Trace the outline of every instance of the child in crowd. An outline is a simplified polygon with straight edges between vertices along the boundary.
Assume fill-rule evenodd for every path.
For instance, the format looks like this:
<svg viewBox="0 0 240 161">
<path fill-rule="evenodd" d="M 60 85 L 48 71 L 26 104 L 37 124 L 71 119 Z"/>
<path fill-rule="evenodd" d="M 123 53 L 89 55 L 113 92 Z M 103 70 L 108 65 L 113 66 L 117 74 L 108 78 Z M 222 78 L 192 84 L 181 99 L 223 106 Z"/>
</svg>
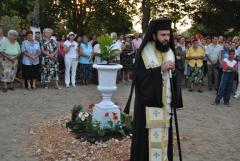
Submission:
<svg viewBox="0 0 240 161">
<path fill-rule="evenodd" d="M 229 107 L 230 96 L 231 94 L 234 77 L 234 72 L 238 71 L 237 70 L 237 62 L 238 61 L 234 60 L 235 50 L 231 49 L 228 53 L 228 57 L 222 60 L 224 61 L 220 62 L 222 66 L 223 70 L 223 74 L 222 75 L 220 84 L 219 89 L 216 96 L 215 101 L 211 104 L 214 105 L 218 105 L 223 96 L 224 104 Z"/>
</svg>

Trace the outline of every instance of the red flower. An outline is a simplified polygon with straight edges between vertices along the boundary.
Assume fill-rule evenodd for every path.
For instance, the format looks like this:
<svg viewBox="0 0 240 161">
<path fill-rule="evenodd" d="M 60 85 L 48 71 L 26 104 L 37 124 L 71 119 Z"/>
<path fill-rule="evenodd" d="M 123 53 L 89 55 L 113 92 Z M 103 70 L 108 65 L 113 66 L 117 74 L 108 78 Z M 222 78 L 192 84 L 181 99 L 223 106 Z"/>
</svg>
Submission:
<svg viewBox="0 0 240 161">
<path fill-rule="evenodd" d="M 95 105 L 94 104 L 90 104 L 88 107 L 88 109 L 92 110 L 93 109 Z"/>
<path fill-rule="evenodd" d="M 109 117 L 109 113 L 107 111 L 104 116 L 107 117 Z"/>
<path fill-rule="evenodd" d="M 115 113 L 113 113 L 113 119 L 114 121 L 118 120 L 118 115 Z"/>
</svg>

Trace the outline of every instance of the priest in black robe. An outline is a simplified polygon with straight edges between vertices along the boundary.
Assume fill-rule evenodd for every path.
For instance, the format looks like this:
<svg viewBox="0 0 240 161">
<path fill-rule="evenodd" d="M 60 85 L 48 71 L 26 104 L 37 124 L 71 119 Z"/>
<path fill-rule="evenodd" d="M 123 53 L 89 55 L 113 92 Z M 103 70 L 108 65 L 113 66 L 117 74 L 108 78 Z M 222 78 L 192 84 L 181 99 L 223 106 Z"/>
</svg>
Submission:
<svg viewBox="0 0 240 161">
<path fill-rule="evenodd" d="M 133 74 L 133 83 L 132 90 L 135 85 L 135 95 L 133 129 L 133 133 L 131 149 L 130 161 L 173 161 L 173 142 L 172 119 L 173 113 L 172 108 L 182 108 L 182 97 L 178 70 L 175 64 L 176 57 L 174 51 L 174 43 L 170 19 L 161 18 L 161 19 L 152 20 L 149 25 L 138 53 L 136 59 Z M 124 111 L 129 114 L 129 109 L 127 106 Z M 170 76 L 172 80 L 170 83 Z"/>
</svg>

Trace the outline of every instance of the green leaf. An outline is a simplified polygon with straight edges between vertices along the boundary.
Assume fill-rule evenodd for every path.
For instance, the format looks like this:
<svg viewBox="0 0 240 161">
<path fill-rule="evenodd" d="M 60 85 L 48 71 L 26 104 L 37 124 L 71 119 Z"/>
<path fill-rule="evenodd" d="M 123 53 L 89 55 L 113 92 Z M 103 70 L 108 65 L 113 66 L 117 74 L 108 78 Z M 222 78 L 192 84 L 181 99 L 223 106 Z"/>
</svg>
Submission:
<svg viewBox="0 0 240 161">
<path fill-rule="evenodd" d="M 126 136 L 126 135 L 123 129 L 118 129 L 118 131 L 122 136 Z"/>
<path fill-rule="evenodd" d="M 102 58 L 100 59 L 107 61 L 108 65 L 113 58 L 114 60 L 115 54 L 115 52 L 119 51 L 117 49 L 113 49 L 114 39 L 112 39 L 109 35 L 105 34 L 104 34 L 102 35 L 101 36 L 97 38 L 97 40 L 100 46 L 101 52 L 99 56 Z"/>
</svg>

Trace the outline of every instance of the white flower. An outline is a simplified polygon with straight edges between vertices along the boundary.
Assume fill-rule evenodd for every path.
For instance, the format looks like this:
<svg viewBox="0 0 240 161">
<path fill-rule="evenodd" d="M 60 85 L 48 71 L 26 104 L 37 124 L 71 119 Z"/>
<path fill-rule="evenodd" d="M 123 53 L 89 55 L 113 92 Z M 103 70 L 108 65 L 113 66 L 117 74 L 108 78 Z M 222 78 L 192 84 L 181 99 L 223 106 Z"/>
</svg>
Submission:
<svg viewBox="0 0 240 161">
<path fill-rule="evenodd" d="M 83 116 L 83 112 L 80 112 L 78 115 L 79 119 L 80 118 Z"/>
<path fill-rule="evenodd" d="M 82 115 L 81 120 L 84 121 L 85 119 L 84 115 L 83 117 Z"/>
<path fill-rule="evenodd" d="M 86 111 L 84 114 L 85 117 L 89 117 L 89 115 Z"/>
</svg>

